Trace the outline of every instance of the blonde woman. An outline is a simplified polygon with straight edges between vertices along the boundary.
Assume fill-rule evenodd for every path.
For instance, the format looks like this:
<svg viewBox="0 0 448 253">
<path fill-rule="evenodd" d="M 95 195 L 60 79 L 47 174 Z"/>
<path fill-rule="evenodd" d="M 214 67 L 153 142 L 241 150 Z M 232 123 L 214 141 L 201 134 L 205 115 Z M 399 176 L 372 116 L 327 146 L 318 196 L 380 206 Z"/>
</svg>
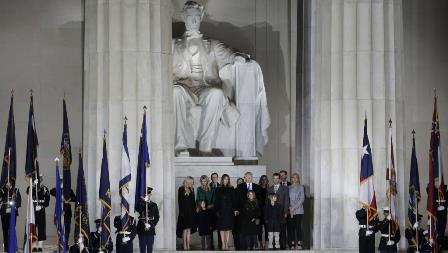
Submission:
<svg viewBox="0 0 448 253">
<path fill-rule="evenodd" d="M 183 248 L 185 250 L 190 250 L 190 241 L 191 233 L 196 232 L 196 210 L 195 197 L 193 185 L 194 185 L 194 180 L 192 177 L 188 176 L 183 182 L 182 186 L 179 187 L 178 192 L 179 218 L 178 216 L 178 229 L 182 232 Z"/>
</svg>

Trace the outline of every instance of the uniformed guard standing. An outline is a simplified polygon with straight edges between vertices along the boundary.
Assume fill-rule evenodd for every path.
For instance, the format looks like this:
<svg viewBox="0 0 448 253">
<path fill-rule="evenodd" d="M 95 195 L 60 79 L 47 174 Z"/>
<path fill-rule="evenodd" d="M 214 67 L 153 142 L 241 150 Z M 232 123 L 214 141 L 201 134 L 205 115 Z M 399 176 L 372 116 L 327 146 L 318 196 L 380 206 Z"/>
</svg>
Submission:
<svg viewBox="0 0 448 253">
<path fill-rule="evenodd" d="M 424 240 L 423 229 L 420 228 L 419 225 L 422 215 L 419 214 L 418 217 L 418 222 L 417 222 L 411 227 L 406 228 L 405 232 L 405 236 L 408 242 L 408 247 L 407 252 L 410 253 L 421 252 L 422 244 Z M 417 230 L 418 232 L 418 238 L 417 235 Z M 418 249 L 417 251 L 417 247 L 418 245 Z"/>
<path fill-rule="evenodd" d="M 91 232 L 90 235 L 91 252 L 93 253 L 97 253 L 100 251 L 100 247 L 101 229 L 101 219 L 96 219 L 95 222 L 96 227 L 96 231 L 95 232 Z"/>
<path fill-rule="evenodd" d="M 424 230 L 423 233 L 423 238 L 422 245 L 420 251 L 420 253 L 430 253 L 432 252 L 432 248 L 429 237 L 429 233 L 428 230 Z"/>
<path fill-rule="evenodd" d="M 139 237 L 139 245 L 141 253 L 150 253 L 152 252 L 155 234 L 155 227 L 159 220 L 159 213 L 157 204 L 151 201 L 151 193 L 153 189 L 151 187 L 147 187 L 147 193 L 145 197 L 145 202 L 140 202 L 140 204 L 136 206 L 136 210 L 139 214 L 139 218 L 137 228 L 137 233 Z"/>
<path fill-rule="evenodd" d="M 370 220 L 368 226 L 367 223 L 367 214 L 366 209 L 362 208 L 356 211 L 356 217 L 359 223 L 359 234 L 358 232 L 359 240 L 359 252 L 362 253 L 374 253 L 375 251 L 375 233 L 378 232 L 378 226 L 379 220 L 377 215 L 371 222 Z"/>
<path fill-rule="evenodd" d="M 114 218 L 114 227 L 117 229 L 116 234 L 117 232 L 116 241 L 116 252 L 119 253 L 123 253 L 132 252 L 133 250 L 133 241 L 136 235 L 136 225 L 134 217 L 130 216 L 129 217 L 129 223 L 124 231 L 122 227 L 121 216 L 119 215 Z"/>
<path fill-rule="evenodd" d="M 400 236 L 400 231 L 399 226 L 395 226 L 392 220 L 389 207 L 385 207 L 383 210 L 384 212 L 384 216 L 385 218 L 379 223 L 378 227 L 380 232 L 381 232 L 381 236 L 380 243 L 378 248 L 381 253 L 397 252 L 398 248 L 398 243 L 400 240 L 401 234 Z"/>
<path fill-rule="evenodd" d="M 34 206 L 35 214 L 35 220 L 37 228 L 37 243 L 33 247 L 36 251 L 41 252 L 43 251 L 43 243 L 46 239 L 46 219 L 45 208 L 49 206 L 50 194 L 48 188 L 42 184 L 43 179 L 43 175 L 41 174 L 38 179 L 34 179 L 32 187 L 33 187 L 33 195 L 32 197 Z M 29 185 L 26 192 L 29 194 Z"/>
<path fill-rule="evenodd" d="M 11 206 L 14 205 L 15 207 L 15 215 L 18 216 L 18 208 L 21 207 L 21 197 L 19 189 L 14 186 L 11 186 L 8 182 L 0 189 L 1 205 L 0 209 L 0 213 L 2 224 L 4 243 L 4 251 L 7 252 L 8 250 L 8 243 L 10 224 L 10 220 Z"/>
<path fill-rule="evenodd" d="M 442 185 L 439 191 L 439 189 L 435 190 L 435 193 L 437 193 L 438 198 L 436 198 L 437 216 L 436 229 L 437 227 L 437 242 L 438 252 L 442 252 L 442 248 L 444 244 L 444 238 L 447 221 L 447 209 L 448 205 L 447 198 L 447 185 Z"/>
<path fill-rule="evenodd" d="M 69 237 L 71 226 L 72 212 L 71 203 L 76 201 L 76 196 L 72 189 L 70 189 L 70 197 L 67 202 L 64 198 L 63 210 L 64 218 L 64 225 L 66 244 L 66 249 L 68 249 Z M 53 188 L 50 190 L 50 194 L 55 197 L 56 195 L 56 188 Z M 61 181 L 61 191 L 63 191 L 63 187 L 62 178 Z"/>
</svg>

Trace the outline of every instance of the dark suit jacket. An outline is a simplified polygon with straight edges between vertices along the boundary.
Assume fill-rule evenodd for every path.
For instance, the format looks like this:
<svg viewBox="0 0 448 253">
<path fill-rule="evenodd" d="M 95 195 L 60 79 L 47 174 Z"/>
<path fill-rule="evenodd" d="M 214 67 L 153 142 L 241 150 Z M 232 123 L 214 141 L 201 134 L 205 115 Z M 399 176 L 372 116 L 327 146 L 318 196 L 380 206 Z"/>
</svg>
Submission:
<svg viewBox="0 0 448 253">
<path fill-rule="evenodd" d="M 284 211 L 285 216 L 288 212 L 290 198 L 289 200 L 289 188 L 284 186 L 280 184 L 277 192 L 276 193 L 278 196 L 278 204 L 279 202 L 282 206 L 284 210 Z M 268 194 L 273 193 L 275 193 L 274 189 L 274 185 L 270 185 L 268 189 Z M 270 200 L 268 199 L 265 201 L 269 202 Z"/>
<path fill-rule="evenodd" d="M 246 183 L 242 183 L 237 186 L 236 193 L 236 202 L 237 200 L 236 206 L 238 211 L 241 212 L 247 199 L 247 191 L 248 193 L 247 185 Z M 262 192 L 261 194 L 262 189 L 258 184 L 254 183 L 252 183 L 252 191 L 254 191 L 257 199 L 258 203 L 261 203 L 262 199 Z"/>
</svg>

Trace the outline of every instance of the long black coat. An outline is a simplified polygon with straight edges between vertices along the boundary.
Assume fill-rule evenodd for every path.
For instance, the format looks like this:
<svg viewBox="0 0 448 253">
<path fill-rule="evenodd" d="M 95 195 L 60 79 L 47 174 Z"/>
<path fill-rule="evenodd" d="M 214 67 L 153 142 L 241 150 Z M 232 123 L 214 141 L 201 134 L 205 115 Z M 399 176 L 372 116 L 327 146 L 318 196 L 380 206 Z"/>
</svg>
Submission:
<svg viewBox="0 0 448 253">
<path fill-rule="evenodd" d="M 179 209 L 178 228 L 181 230 L 187 229 L 191 229 L 193 230 L 197 227 L 196 218 L 196 207 L 194 189 L 191 189 L 190 194 L 186 195 L 185 189 L 182 185 L 178 190 L 178 205 Z"/>
<path fill-rule="evenodd" d="M 234 229 L 234 213 L 237 209 L 236 208 L 236 203 L 234 193 L 234 187 L 218 187 L 215 194 L 215 205 L 214 205 L 216 213 L 217 218 L 216 225 L 217 230 L 223 230 L 225 231 Z"/>
<path fill-rule="evenodd" d="M 261 215 L 261 211 L 257 200 L 254 201 L 246 201 L 243 205 L 243 207 L 240 214 L 241 216 L 241 226 L 240 233 L 244 235 L 257 235 L 258 233 L 258 228 L 257 221 L 258 223 Z"/>
<path fill-rule="evenodd" d="M 268 232 L 280 232 L 280 224 L 284 218 L 283 211 L 283 207 L 280 203 L 275 203 L 275 205 L 270 204 L 272 203 L 267 203 L 265 207 L 265 214 L 264 212 L 265 218 L 265 225 Z"/>
<path fill-rule="evenodd" d="M 199 235 L 202 236 L 210 235 L 212 233 L 213 229 L 214 212 L 210 209 L 206 209 L 204 210 L 200 210 L 197 215 L 198 219 L 198 225 Z"/>
</svg>

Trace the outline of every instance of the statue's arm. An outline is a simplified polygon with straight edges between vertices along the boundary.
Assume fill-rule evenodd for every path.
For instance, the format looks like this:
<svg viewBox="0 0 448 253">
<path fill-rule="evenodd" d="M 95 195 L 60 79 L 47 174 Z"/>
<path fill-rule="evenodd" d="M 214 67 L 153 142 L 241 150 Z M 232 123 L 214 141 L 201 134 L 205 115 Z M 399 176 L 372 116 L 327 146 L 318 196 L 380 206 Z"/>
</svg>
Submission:
<svg viewBox="0 0 448 253">
<path fill-rule="evenodd" d="M 233 64 L 236 60 L 236 59 L 239 54 L 239 52 L 238 52 L 233 49 L 232 49 L 222 42 L 218 41 L 212 41 L 213 47 L 214 52 L 218 66 L 219 69 L 223 68 L 225 65 L 229 64 Z"/>
</svg>

